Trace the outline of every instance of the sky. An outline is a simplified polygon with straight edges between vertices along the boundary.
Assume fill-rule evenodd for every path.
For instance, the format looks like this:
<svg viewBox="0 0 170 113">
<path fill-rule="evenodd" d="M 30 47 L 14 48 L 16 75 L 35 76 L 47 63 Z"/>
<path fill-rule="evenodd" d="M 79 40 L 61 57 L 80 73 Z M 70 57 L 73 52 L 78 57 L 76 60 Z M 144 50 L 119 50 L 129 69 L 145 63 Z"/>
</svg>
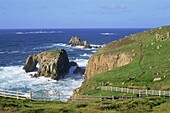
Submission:
<svg viewBox="0 0 170 113">
<path fill-rule="evenodd" d="M 0 29 L 11 29 L 34 28 L 152 28 L 166 25 L 170 25 L 170 0 L 0 0 Z"/>
</svg>

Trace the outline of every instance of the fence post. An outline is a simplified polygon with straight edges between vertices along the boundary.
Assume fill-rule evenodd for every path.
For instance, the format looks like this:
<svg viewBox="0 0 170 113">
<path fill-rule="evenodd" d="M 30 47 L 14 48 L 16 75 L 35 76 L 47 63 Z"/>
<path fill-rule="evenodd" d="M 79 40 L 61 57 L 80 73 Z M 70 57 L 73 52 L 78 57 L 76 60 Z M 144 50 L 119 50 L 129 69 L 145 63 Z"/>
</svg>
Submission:
<svg viewBox="0 0 170 113">
<path fill-rule="evenodd" d="M 139 89 L 139 99 L 141 96 L 141 91 Z"/>
<path fill-rule="evenodd" d="M 4 96 L 6 99 L 6 90 L 4 90 Z"/>
<path fill-rule="evenodd" d="M 128 94 L 129 90 L 127 87 L 127 92 Z"/>
<path fill-rule="evenodd" d="M 135 94 L 134 88 L 133 90 L 133 94 Z"/>
<path fill-rule="evenodd" d="M 32 92 L 28 93 L 30 94 L 30 98 L 32 101 Z"/>
<path fill-rule="evenodd" d="M 60 102 L 60 93 L 58 94 L 59 100 Z"/>
<path fill-rule="evenodd" d="M 123 92 L 123 88 L 121 88 L 121 92 Z"/>
<path fill-rule="evenodd" d="M 116 88 L 116 93 L 117 91 L 117 86 Z"/>
<path fill-rule="evenodd" d="M 152 95 L 154 95 L 154 90 L 152 90 Z"/>
<path fill-rule="evenodd" d="M 112 97 L 112 100 L 114 100 L 114 94 Z"/>
<path fill-rule="evenodd" d="M 19 99 L 19 95 L 17 90 L 17 101 Z"/>
<path fill-rule="evenodd" d="M 161 96 L 161 91 L 159 89 L 159 96 Z"/>
<path fill-rule="evenodd" d="M 146 96 L 148 96 L 148 92 L 146 88 Z"/>
<path fill-rule="evenodd" d="M 164 95 L 165 97 L 166 93 L 164 90 Z"/>
</svg>

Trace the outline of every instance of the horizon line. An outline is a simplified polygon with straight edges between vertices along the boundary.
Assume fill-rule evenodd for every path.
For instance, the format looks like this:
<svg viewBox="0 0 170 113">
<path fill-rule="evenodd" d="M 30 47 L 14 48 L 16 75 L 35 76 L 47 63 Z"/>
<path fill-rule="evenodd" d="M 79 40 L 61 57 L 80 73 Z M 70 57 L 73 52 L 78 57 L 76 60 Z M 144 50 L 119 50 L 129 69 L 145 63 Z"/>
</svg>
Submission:
<svg viewBox="0 0 170 113">
<path fill-rule="evenodd" d="M 24 29 L 26 30 L 26 29 L 151 29 L 154 28 L 154 27 L 130 27 L 128 28 L 128 27 L 118 27 L 116 28 L 116 27 L 113 27 L 114 28 L 108 27 L 108 28 L 104 27 L 103 28 L 101 27 L 101 28 L 96 28 L 94 27 L 94 28 L 89 27 L 89 28 L 86 27 L 83 28 L 83 27 L 80 27 L 80 28 L 0 28 L 0 30 L 15 30 L 16 29 L 16 30 L 22 30 L 23 29 L 24 30 Z M 155 27 L 155 28 L 157 28 Z"/>
</svg>

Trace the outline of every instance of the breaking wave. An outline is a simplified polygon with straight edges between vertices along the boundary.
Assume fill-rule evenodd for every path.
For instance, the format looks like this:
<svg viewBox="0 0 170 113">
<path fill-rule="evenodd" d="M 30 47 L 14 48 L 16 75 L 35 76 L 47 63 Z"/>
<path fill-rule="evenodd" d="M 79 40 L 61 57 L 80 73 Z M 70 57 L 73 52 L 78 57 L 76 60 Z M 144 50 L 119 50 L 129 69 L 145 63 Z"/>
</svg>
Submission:
<svg viewBox="0 0 170 113">
<path fill-rule="evenodd" d="M 54 34 L 63 33 L 63 31 L 33 31 L 29 32 L 30 31 L 26 32 L 17 32 L 15 33 L 19 35 L 28 34 Z"/>
<path fill-rule="evenodd" d="M 105 33 L 101 33 L 101 35 L 118 35 L 116 33 L 112 33 L 104 32 Z"/>
</svg>

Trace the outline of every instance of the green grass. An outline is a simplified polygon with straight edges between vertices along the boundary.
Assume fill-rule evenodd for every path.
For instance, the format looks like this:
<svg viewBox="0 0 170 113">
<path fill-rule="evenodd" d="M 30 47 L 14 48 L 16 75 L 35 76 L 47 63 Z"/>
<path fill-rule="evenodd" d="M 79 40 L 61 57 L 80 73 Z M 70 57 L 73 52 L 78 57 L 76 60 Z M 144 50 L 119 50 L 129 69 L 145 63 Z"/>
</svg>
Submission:
<svg viewBox="0 0 170 113">
<path fill-rule="evenodd" d="M 59 49 L 55 49 L 57 50 L 49 50 L 49 53 L 50 51 L 52 56 L 56 56 L 62 51 Z"/>
<path fill-rule="evenodd" d="M 112 83 L 112 86 L 122 87 L 126 87 L 146 89 L 168 90 L 170 90 L 170 37 L 168 38 L 166 37 L 166 33 L 170 31 L 170 26 L 167 27 L 162 27 L 162 29 L 159 29 L 159 28 L 140 33 L 127 37 L 116 42 L 113 42 L 107 45 L 96 53 L 95 54 L 94 56 L 104 54 L 113 54 L 117 52 L 128 52 L 130 55 L 132 50 L 134 51 L 136 55 L 132 62 L 128 64 L 118 68 L 102 73 L 98 74 L 94 76 L 88 80 L 79 88 L 80 92 L 79 91 L 80 94 L 101 95 L 101 94 L 106 95 L 118 95 L 123 93 L 117 93 L 102 91 L 98 90 L 102 83 Z M 165 40 L 161 41 L 162 40 L 156 40 L 155 35 L 157 34 L 161 34 L 163 35 Z M 140 63 L 141 52 L 139 43 L 142 43 L 142 51 L 144 51 L 144 56 Z M 154 78 L 161 78 L 161 80 L 159 81 L 154 81 L 153 82 Z M 138 41 L 136 42 L 132 41 L 133 39 Z M 129 41 L 128 43 L 123 41 Z M 117 43 L 117 46 L 114 45 Z M 120 45 L 123 44 L 122 46 Z"/>
<path fill-rule="evenodd" d="M 155 112 L 163 110 L 167 112 L 167 113 L 170 111 L 167 107 L 169 106 L 170 100 L 168 99 L 159 97 L 153 98 L 136 99 L 130 100 L 120 100 L 104 101 L 100 101 L 80 102 L 70 102 L 66 103 L 50 101 L 39 101 L 23 100 L 19 100 L 1 97 L 0 98 L 0 112 L 3 113 L 123 113 L 121 112 L 128 113 L 137 113 L 142 112 L 140 113 L 147 112 Z"/>
</svg>

